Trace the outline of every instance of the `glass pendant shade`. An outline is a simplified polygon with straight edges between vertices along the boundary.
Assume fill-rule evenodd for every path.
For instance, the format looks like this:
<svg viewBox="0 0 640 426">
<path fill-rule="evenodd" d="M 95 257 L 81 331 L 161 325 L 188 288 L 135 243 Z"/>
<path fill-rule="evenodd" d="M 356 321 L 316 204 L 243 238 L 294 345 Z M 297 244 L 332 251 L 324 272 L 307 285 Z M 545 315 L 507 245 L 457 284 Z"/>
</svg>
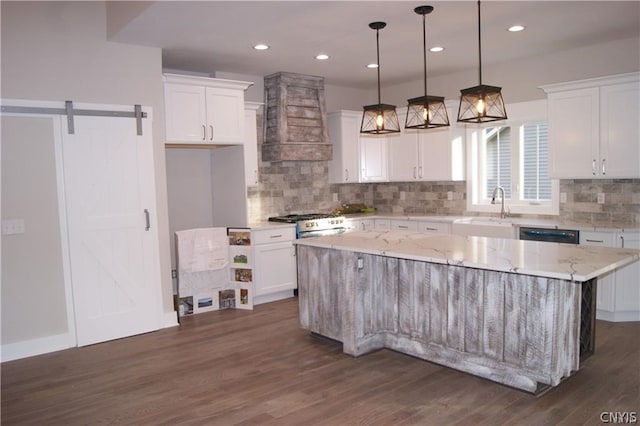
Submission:
<svg viewBox="0 0 640 426">
<path fill-rule="evenodd" d="M 379 134 L 396 133 L 400 131 L 399 123 L 395 105 L 379 104 L 364 106 L 364 111 L 361 126 L 361 133 Z"/>
<path fill-rule="evenodd" d="M 478 41 L 479 63 L 479 84 L 473 87 L 461 90 L 460 102 L 457 122 L 482 123 L 508 119 L 507 118 L 506 110 L 502 96 L 500 87 L 486 85 L 482 84 L 482 61 L 481 38 L 481 2 L 478 0 Z"/>
<path fill-rule="evenodd" d="M 377 64 L 377 73 L 378 103 L 374 105 L 363 106 L 363 115 L 360 132 L 364 134 L 377 134 L 400 133 L 400 128 L 395 105 L 385 104 L 381 103 L 380 85 L 379 36 L 379 30 L 385 27 L 387 23 L 381 22 L 374 22 L 369 24 L 369 27 L 376 30 Z"/>
<path fill-rule="evenodd" d="M 426 41 L 426 15 L 432 12 L 434 8 L 431 6 L 419 6 L 414 9 L 414 12 L 423 16 L 423 50 L 424 72 L 424 96 L 413 98 L 408 100 L 407 114 L 405 124 L 405 128 L 410 129 L 425 129 L 449 126 L 449 120 L 447 110 L 444 101 L 444 97 L 434 96 L 427 95 L 427 63 L 426 58 L 427 54 Z"/>
<path fill-rule="evenodd" d="M 484 85 L 477 86 L 461 90 L 458 120 L 460 122 L 481 123 L 507 119 L 506 111 L 500 87 Z"/>
<path fill-rule="evenodd" d="M 447 110 L 444 101 L 444 97 L 432 96 L 422 96 L 408 100 L 407 117 L 406 116 L 405 128 L 424 129 L 450 126 Z"/>
</svg>

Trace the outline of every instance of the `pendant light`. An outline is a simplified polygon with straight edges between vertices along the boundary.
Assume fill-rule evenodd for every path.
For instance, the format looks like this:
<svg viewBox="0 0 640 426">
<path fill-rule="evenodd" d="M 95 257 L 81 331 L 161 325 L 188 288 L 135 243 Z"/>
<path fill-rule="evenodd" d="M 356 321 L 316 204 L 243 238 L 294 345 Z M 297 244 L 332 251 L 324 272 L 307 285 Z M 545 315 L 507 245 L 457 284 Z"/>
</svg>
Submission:
<svg viewBox="0 0 640 426">
<path fill-rule="evenodd" d="M 386 27 L 386 22 L 374 22 L 369 24 L 370 28 L 376 30 L 377 60 L 377 76 L 378 104 L 365 106 L 364 107 L 360 133 L 367 134 L 378 134 L 399 133 L 400 129 L 395 105 L 381 104 L 380 85 L 379 34 L 379 30 Z"/>
<path fill-rule="evenodd" d="M 501 87 L 482 85 L 481 32 L 480 0 L 478 0 L 478 41 L 479 63 L 479 85 L 474 87 L 461 90 L 461 96 L 457 122 L 481 123 L 507 119 L 506 111 L 501 93 Z"/>
<path fill-rule="evenodd" d="M 449 120 L 446 107 L 444 103 L 444 97 L 434 96 L 429 96 L 427 89 L 427 55 L 426 32 L 426 15 L 432 12 L 434 8 L 431 6 L 419 6 L 414 9 L 415 13 L 423 16 L 423 47 L 424 79 L 424 96 L 413 98 L 408 100 L 407 114 L 405 124 L 405 128 L 410 129 L 425 129 L 449 126 Z"/>
</svg>

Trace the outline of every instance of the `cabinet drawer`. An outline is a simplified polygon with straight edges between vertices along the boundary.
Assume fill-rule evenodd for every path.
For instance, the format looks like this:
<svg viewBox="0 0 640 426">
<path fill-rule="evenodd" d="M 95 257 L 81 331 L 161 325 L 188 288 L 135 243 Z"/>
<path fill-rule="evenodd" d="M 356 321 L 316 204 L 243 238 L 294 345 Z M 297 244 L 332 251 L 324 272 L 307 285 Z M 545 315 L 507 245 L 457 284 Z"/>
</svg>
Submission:
<svg viewBox="0 0 640 426">
<path fill-rule="evenodd" d="M 418 226 L 417 222 L 412 221 L 398 220 L 392 220 L 391 223 L 391 229 L 393 230 L 410 231 L 417 232 L 418 228 Z"/>
<path fill-rule="evenodd" d="M 449 223 L 437 222 L 418 222 L 418 232 L 435 233 L 450 234 L 451 232 Z"/>
<path fill-rule="evenodd" d="M 580 231 L 580 242 L 578 242 L 582 245 L 587 245 L 609 247 L 615 247 L 615 242 L 613 233 L 592 231 Z"/>
<path fill-rule="evenodd" d="M 291 241 L 295 239 L 295 227 L 283 227 L 282 228 L 259 230 L 252 230 L 252 242 L 254 245 L 272 243 L 280 242 L 285 241 Z"/>
<path fill-rule="evenodd" d="M 390 220 L 388 219 L 375 219 L 374 224 L 374 229 L 377 230 L 389 230 L 390 228 Z"/>
</svg>

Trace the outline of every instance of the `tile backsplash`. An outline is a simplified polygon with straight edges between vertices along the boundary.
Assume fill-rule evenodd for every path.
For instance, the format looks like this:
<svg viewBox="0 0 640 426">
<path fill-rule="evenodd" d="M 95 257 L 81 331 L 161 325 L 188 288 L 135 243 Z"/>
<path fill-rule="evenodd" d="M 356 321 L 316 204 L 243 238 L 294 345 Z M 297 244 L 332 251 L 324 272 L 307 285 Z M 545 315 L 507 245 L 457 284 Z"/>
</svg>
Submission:
<svg viewBox="0 0 640 426">
<path fill-rule="evenodd" d="M 332 184 L 328 183 L 328 161 L 293 161 L 269 162 L 259 161 L 259 185 L 248 190 L 249 220 L 254 221 L 266 220 L 270 216 L 307 212 L 330 212 L 347 203 L 360 203 L 377 208 L 379 213 L 439 215 L 466 215 L 466 182 L 409 182 Z M 640 227 L 640 179 L 599 179 L 595 180 L 560 180 L 560 192 L 565 194 L 567 200 L 560 203 L 560 216 L 562 220 L 606 226 Z M 604 199 L 598 200 L 598 194 L 604 194 Z M 261 131 L 258 137 L 261 144 Z"/>
</svg>

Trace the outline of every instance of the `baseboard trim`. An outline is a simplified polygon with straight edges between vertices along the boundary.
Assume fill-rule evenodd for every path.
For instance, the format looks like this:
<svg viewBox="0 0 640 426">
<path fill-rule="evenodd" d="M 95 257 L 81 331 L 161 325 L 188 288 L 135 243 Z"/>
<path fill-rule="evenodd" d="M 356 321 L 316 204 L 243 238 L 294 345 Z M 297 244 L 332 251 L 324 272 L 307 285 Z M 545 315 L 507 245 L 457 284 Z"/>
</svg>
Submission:
<svg viewBox="0 0 640 426">
<path fill-rule="evenodd" d="M 172 327 L 177 326 L 179 325 L 178 320 L 178 314 L 176 310 L 168 312 L 163 313 L 162 322 L 162 328 L 168 328 Z"/>
<path fill-rule="evenodd" d="M 294 297 L 293 290 L 285 290 L 273 293 L 259 296 L 254 296 L 253 303 L 255 305 L 281 300 L 289 298 Z"/>
<path fill-rule="evenodd" d="M 62 350 L 76 347 L 75 337 L 67 333 L 40 338 L 2 345 L 0 357 L 1 362 L 10 361 Z"/>
<path fill-rule="evenodd" d="M 640 311 L 620 311 L 614 312 L 602 310 L 596 310 L 596 319 L 605 321 L 614 322 L 633 322 L 640 321 Z"/>
</svg>

